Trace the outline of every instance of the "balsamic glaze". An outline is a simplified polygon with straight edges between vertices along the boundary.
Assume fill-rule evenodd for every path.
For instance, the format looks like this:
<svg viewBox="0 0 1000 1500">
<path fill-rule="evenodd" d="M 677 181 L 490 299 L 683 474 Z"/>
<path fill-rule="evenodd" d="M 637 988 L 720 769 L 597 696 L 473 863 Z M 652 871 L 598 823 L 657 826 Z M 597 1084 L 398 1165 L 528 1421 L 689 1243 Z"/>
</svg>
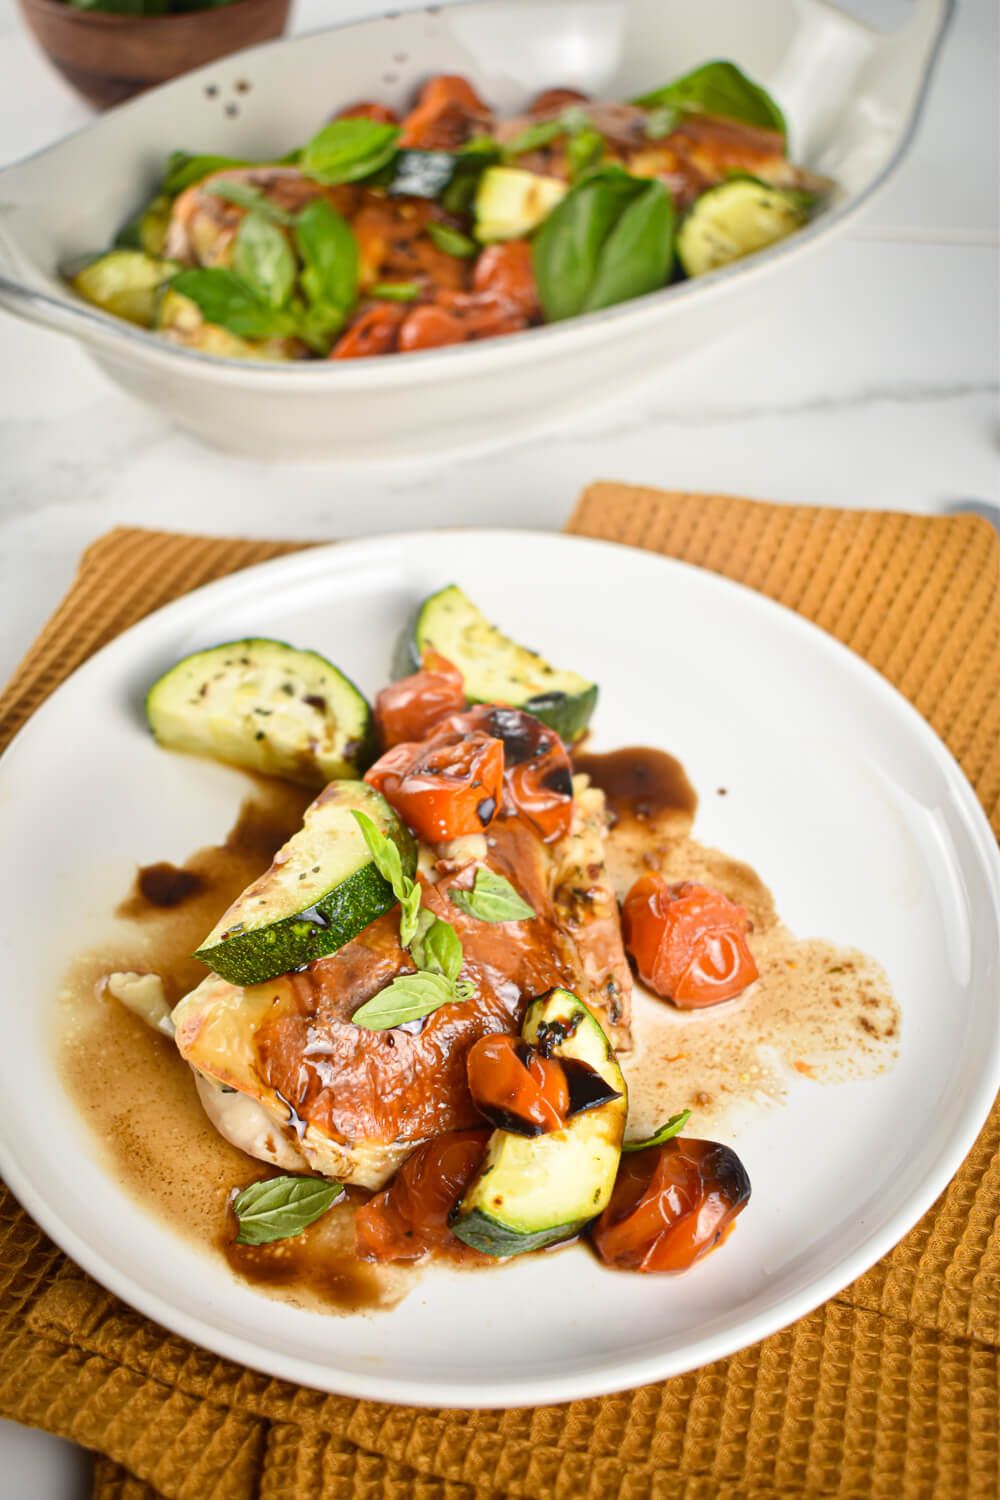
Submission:
<svg viewBox="0 0 1000 1500">
<path fill-rule="evenodd" d="M 202 879 L 197 872 L 162 861 L 139 868 L 136 879 L 136 891 L 143 901 L 158 908 L 174 908 L 202 890 Z"/>
<path fill-rule="evenodd" d="M 627 747 L 622 749 L 604 753 L 577 752 L 573 757 L 574 770 L 588 775 L 592 783 L 604 791 L 613 825 L 623 821 L 649 821 L 665 811 L 676 811 L 693 818 L 697 807 L 697 796 L 679 760 L 663 751 L 648 747 Z"/>
<path fill-rule="evenodd" d="M 561 1064 L 567 1081 L 570 1103 L 567 1118 L 600 1106 L 622 1096 L 597 1071 L 584 1061 L 572 1058 L 563 1058 Z"/>
</svg>

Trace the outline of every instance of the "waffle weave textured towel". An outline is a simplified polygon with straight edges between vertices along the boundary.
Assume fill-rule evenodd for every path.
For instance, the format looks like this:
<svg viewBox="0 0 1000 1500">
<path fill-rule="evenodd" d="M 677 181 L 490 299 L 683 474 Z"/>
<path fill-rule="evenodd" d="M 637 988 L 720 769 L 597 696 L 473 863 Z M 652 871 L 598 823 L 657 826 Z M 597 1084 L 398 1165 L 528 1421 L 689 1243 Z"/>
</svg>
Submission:
<svg viewBox="0 0 1000 1500">
<path fill-rule="evenodd" d="M 58 1432 L 97 1451 L 94 1500 L 502 1500 L 769 1500 L 777 1496 L 994 1499 L 1000 1488 L 1000 1110 L 998 1106 L 946 1194 L 893 1252 L 852 1286 L 797 1324 L 732 1358 L 662 1384 L 569 1406 L 500 1412 L 423 1411 L 322 1395 L 255 1374 L 206 1353 L 153 1325 L 97 1286 L 48 1242 L 8 1194 L 0 1192 L 0 1414 Z M 913 702 L 954 752 L 1000 833 L 1000 542 L 982 520 L 794 507 L 601 483 L 584 492 L 569 530 L 682 558 L 747 584 L 810 618 L 872 663 Z M 69 594 L 26 657 L 0 704 L 0 743 L 4 743 L 73 667 L 144 614 L 193 587 L 291 549 L 293 544 L 118 530 L 91 546 Z"/>
</svg>

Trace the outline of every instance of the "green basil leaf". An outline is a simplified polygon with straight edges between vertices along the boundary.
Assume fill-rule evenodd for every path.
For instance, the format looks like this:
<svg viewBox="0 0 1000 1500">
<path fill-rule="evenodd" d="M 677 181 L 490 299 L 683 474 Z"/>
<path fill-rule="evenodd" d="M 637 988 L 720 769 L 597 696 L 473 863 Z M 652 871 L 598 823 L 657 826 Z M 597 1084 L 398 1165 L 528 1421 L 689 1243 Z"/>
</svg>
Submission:
<svg viewBox="0 0 1000 1500">
<path fill-rule="evenodd" d="M 362 1005 L 351 1017 L 355 1025 L 374 1031 L 385 1030 L 423 1017 L 460 998 L 453 983 L 440 974 L 428 972 L 400 975 L 388 986 Z"/>
<path fill-rule="evenodd" d="M 604 155 L 606 143 L 602 134 L 593 128 L 589 126 L 570 135 L 567 147 L 567 159 L 572 179 L 577 179 L 583 172 L 588 171 L 599 163 Z"/>
<path fill-rule="evenodd" d="M 310 301 L 315 304 L 325 303 L 349 313 L 357 302 L 359 261 L 357 240 L 349 224 L 325 199 L 316 198 L 301 211 L 296 221 L 295 241 L 305 267 L 301 276 L 302 287 Z"/>
<path fill-rule="evenodd" d="M 411 947 L 420 929 L 420 920 L 423 913 L 421 904 L 422 892 L 419 882 L 409 882 L 409 889 L 401 899 L 400 926 L 400 944 L 404 947 Z"/>
<path fill-rule="evenodd" d="M 680 115 L 677 109 L 668 105 L 660 105 L 649 110 L 645 122 L 645 134 L 647 138 L 654 141 L 664 139 L 676 128 Z"/>
<path fill-rule="evenodd" d="M 571 136 L 592 130 L 587 112 L 577 105 L 570 105 L 555 117 L 535 122 L 525 127 L 502 147 L 503 155 L 508 160 L 550 144 L 567 133 Z"/>
<path fill-rule="evenodd" d="M 567 128 L 561 116 L 535 122 L 525 127 L 502 146 L 504 158 L 510 159 L 547 146 L 566 133 Z"/>
<path fill-rule="evenodd" d="M 251 164 L 242 159 L 213 154 L 191 154 L 176 150 L 168 158 L 162 183 L 162 191 L 173 197 L 188 187 L 221 170 L 246 167 Z"/>
<path fill-rule="evenodd" d="M 486 134 L 479 134 L 464 142 L 456 154 L 463 159 L 480 158 L 487 164 L 495 164 L 501 157 L 501 148 L 494 138 Z"/>
<path fill-rule="evenodd" d="M 656 179 L 647 181 L 621 215 L 607 237 L 601 250 L 595 274 L 580 310 L 587 312 L 617 304 L 658 289 L 666 285 L 673 259 L 674 213 L 672 199 L 666 186 Z"/>
<path fill-rule="evenodd" d="M 446 224 L 431 220 L 426 224 L 426 233 L 438 249 L 458 258 L 470 258 L 478 254 L 479 246 L 470 236 Z"/>
<path fill-rule="evenodd" d="M 450 981 L 456 981 L 462 966 L 463 958 L 462 945 L 453 926 L 442 919 L 432 917 L 423 931 L 417 934 L 410 946 L 411 955 L 418 968 L 426 972 L 440 974 Z"/>
<path fill-rule="evenodd" d="M 420 297 L 423 289 L 420 283 L 414 282 L 387 282 L 374 284 L 370 289 L 369 294 L 373 298 L 397 302 L 408 302 L 413 301 Z"/>
<path fill-rule="evenodd" d="M 295 334 L 295 321 L 289 314 L 269 306 L 231 269 L 217 267 L 183 270 L 168 283 L 174 290 L 196 303 L 206 321 L 219 325 L 243 338 L 258 339 Z"/>
<path fill-rule="evenodd" d="M 692 1114 L 689 1108 L 673 1116 L 652 1135 L 647 1138 L 622 1142 L 622 1153 L 634 1152 L 661 1145 L 681 1132 Z"/>
<path fill-rule="evenodd" d="M 485 923 L 501 923 L 509 921 L 520 921 L 535 917 L 535 910 L 526 903 L 508 880 L 485 867 L 479 866 L 471 890 L 451 889 L 448 894 L 451 902 L 468 915 Z"/>
<path fill-rule="evenodd" d="M 635 1151 L 646 1151 L 653 1146 L 659 1146 L 679 1135 L 691 1117 L 691 1110 L 683 1110 L 677 1115 L 672 1115 L 665 1125 L 661 1125 L 660 1130 L 642 1140 L 623 1140 L 622 1145 L 622 1152 Z"/>
<path fill-rule="evenodd" d="M 282 209 L 267 197 L 261 188 L 242 182 L 219 180 L 205 185 L 204 191 L 245 209 L 257 211 L 275 223 L 288 226 L 295 222 L 295 216 Z"/>
<path fill-rule="evenodd" d="M 403 149 L 397 153 L 393 166 L 393 172 L 388 188 L 390 195 L 437 199 L 455 175 L 458 159 L 453 152 Z"/>
<path fill-rule="evenodd" d="M 633 178 L 616 166 L 601 169 L 573 186 L 543 223 L 533 239 L 533 265 L 540 301 L 548 322 L 575 316 L 581 312 L 596 277 L 605 242 L 625 209 L 646 186 L 648 180 Z"/>
<path fill-rule="evenodd" d="M 253 1183 L 237 1195 L 231 1204 L 239 1225 L 236 1243 L 244 1245 L 258 1246 L 298 1235 L 344 1196 L 344 1188 L 338 1183 L 323 1179 L 294 1176 L 278 1176 Z"/>
<path fill-rule="evenodd" d="M 400 131 L 398 126 L 364 119 L 340 119 L 324 125 L 302 150 L 299 163 L 304 174 L 326 184 L 334 184 L 357 181 L 369 176 L 387 164 L 394 156 Z"/>
<path fill-rule="evenodd" d="M 328 355 L 334 339 L 346 323 L 348 314 L 342 309 L 323 302 L 319 302 L 303 308 L 297 314 L 297 329 L 299 337 L 307 344 L 312 351 L 323 357 Z"/>
<path fill-rule="evenodd" d="M 645 108 L 668 106 L 684 112 L 716 115 L 773 130 L 787 137 L 787 125 L 782 111 L 767 91 L 755 83 L 732 62 L 717 60 L 706 63 L 666 85 L 634 99 L 632 103 Z"/>
<path fill-rule="evenodd" d="M 379 829 L 369 815 L 353 808 L 352 814 L 359 826 L 376 867 L 390 885 L 397 900 L 402 901 L 407 897 L 412 883 L 403 872 L 400 853 L 395 843 Z"/>
<path fill-rule="evenodd" d="M 266 304 L 279 309 L 288 301 L 298 273 L 296 259 L 286 236 L 279 227 L 255 208 L 245 215 L 238 227 L 234 243 L 232 269 Z"/>
</svg>

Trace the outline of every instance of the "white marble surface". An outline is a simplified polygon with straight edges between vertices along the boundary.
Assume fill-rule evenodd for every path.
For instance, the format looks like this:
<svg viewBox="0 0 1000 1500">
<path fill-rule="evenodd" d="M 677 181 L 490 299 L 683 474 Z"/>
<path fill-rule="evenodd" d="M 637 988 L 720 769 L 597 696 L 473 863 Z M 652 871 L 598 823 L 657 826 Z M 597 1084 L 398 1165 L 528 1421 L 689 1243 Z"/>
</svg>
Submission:
<svg viewBox="0 0 1000 1500">
<path fill-rule="evenodd" d="M 0 678 L 10 671 L 69 582 L 81 548 L 100 532 L 121 523 L 227 532 L 329 537 L 453 523 L 556 527 L 564 520 L 582 483 L 599 476 L 818 503 L 937 510 L 965 497 L 1000 500 L 997 448 L 997 14 L 994 0 L 961 0 L 911 156 L 850 235 L 815 262 L 814 278 L 765 323 L 747 324 L 622 402 L 486 456 L 372 467 L 275 467 L 246 463 L 206 451 L 109 386 L 71 343 L 0 315 L 0 572 L 3 584 Z M 12 0 L 0 0 L 0 159 L 11 160 L 76 127 L 88 114 L 18 30 Z M 69 1500 L 86 1484 L 83 1463 L 68 1446 L 0 1424 L 0 1500 Z M 888 24 L 906 12 L 904 0 L 851 0 L 851 9 Z M 328 0 L 298 0 L 296 27 L 316 27 L 332 14 Z M 377 0 L 346 0 L 337 17 L 380 10 Z"/>
</svg>

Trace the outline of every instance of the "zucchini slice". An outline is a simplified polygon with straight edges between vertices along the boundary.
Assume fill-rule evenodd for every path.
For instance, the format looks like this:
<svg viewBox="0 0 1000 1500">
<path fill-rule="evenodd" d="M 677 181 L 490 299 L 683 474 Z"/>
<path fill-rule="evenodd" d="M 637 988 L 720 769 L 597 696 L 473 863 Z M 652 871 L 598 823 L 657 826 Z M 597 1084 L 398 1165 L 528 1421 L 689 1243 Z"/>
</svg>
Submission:
<svg viewBox="0 0 1000 1500">
<path fill-rule="evenodd" d="M 175 262 L 159 259 L 139 249 L 115 249 L 91 261 L 72 278 L 72 285 L 81 296 L 108 313 L 146 328 L 151 328 L 155 322 L 158 296 L 161 288 L 180 268 Z"/>
<path fill-rule="evenodd" d="M 374 732 L 370 706 L 355 685 L 323 656 L 273 640 L 257 638 L 223 644 L 185 657 L 151 686 L 146 701 L 147 720 L 156 738 L 165 747 L 209 756 L 260 772 L 316 787 L 336 778 L 357 776 L 365 770 L 374 756 Z"/>
<path fill-rule="evenodd" d="M 741 177 L 731 179 L 707 190 L 694 203 L 680 226 L 677 239 L 677 253 L 686 275 L 693 278 L 725 266 L 776 242 L 802 227 L 808 216 L 807 209 L 791 195 L 755 179 Z"/>
<path fill-rule="evenodd" d="M 449 1226 L 461 1241 L 490 1256 L 506 1257 L 541 1249 L 574 1236 L 587 1222 L 601 1213 L 610 1199 L 618 1168 L 627 1114 L 627 1088 L 610 1043 L 593 1014 L 572 993 L 558 988 L 530 1005 L 521 1031 L 525 1040 L 535 1043 L 547 1033 L 554 1038 L 551 1056 L 586 1063 L 621 1096 L 570 1117 L 562 1129 L 530 1137 L 500 1129 L 491 1136 L 481 1169 L 454 1210 Z"/>
<path fill-rule="evenodd" d="M 567 194 L 569 186 L 560 179 L 517 168 L 502 166 L 490 166 L 482 173 L 474 202 L 475 236 L 484 244 L 524 237 L 535 229 Z"/>
<path fill-rule="evenodd" d="M 398 846 L 404 872 L 412 878 L 416 867 L 416 847 L 408 831 L 379 793 L 362 781 L 332 781 L 306 811 L 302 828 L 278 851 L 270 868 L 247 888 L 225 912 L 194 955 L 230 983 L 246 986 L 263 983 L 336 951 L 394 905 L 396 899 L 389 884 L 375 865 L 353 811 L 361 810 Z"/>
<path fill-rule="evenodd" d="M 137 249 L 157 258 L 163 255 L 174 200 L 164 192 L 155 196 L 136 216 L 120 230 L 115 242 L 115 248 Z"/>
<path fill-rule="evenodd" d="M 425 649 L 435 649 L 461 670 L 469 703 L 498 703 L 527 711 L 555 730 L 569 744 L 583 735 L 597 702 L 598 687 L 577 673 L 554 668 L 537 653 L 512 641 L 492 624 L 458 586 L 452 584 L 423 600 L 400 639 L 395 660 L 396 676 L 404 676 L 419 669 Z"/>
<path fill-rule="evenodd" d="M 407 148 L 397 151 L 391 169 L 392 175 L 386 191 L 392 196 L 406 196 L 437 200 L 454 177 L 463 158 L 453 152 Z"/>
<path fill-rule="evenodd" d="M 171 342 L 218 358 L 249 359 L 285 362 L 297 357 L 304 349 L 295 339 L 280 337 L 256 340 L 245 339 L 218 324 L 206 322 L 197 304 L 168 285 L 159 296 L 155 313 L 155 329 Z"/>
</svg>

